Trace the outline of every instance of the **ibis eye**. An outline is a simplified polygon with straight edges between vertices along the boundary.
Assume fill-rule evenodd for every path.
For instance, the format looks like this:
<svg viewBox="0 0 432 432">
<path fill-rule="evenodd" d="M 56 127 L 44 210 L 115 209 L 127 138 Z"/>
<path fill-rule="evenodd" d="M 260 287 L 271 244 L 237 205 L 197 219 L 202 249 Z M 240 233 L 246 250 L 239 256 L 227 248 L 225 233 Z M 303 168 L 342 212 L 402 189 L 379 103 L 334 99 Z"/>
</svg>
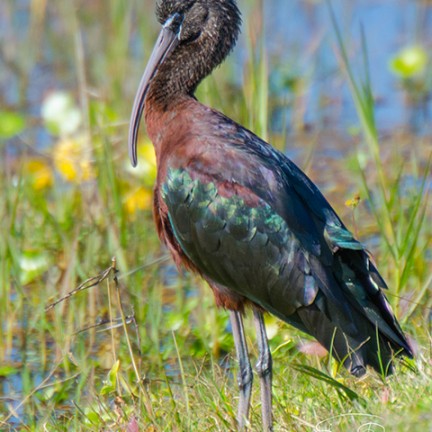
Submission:
<svg viewBox="0 0 432 432">
<path fill-rule="evenodd" d="M 196 40 L 200 37 L 202 32 L 200 31 L 197 32 L 193 34 L 191 34 L 186 38 L 185 38 L 180 29 L 180 39 L 182 43 L 188 44 Z"/>
</svg>

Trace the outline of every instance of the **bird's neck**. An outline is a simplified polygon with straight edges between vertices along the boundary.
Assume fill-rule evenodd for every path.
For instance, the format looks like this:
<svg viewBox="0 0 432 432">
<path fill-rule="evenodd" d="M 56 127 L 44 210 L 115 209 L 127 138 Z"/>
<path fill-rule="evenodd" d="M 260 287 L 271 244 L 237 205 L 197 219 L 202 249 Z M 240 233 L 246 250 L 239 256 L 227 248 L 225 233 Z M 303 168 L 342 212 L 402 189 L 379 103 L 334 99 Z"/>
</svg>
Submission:
<svg viewBox="0 0 432 432">
<path fill-rule="evenodd" d="M 163 63 L 152 80 L 146 98 L 146 105 L 154 107 L 154 109 L 167 110 L 176 105 L 186 97 L 192 97 L 199 83 L 216 67 L 223 61 L 235 45 L 239 33 L 240 17 L 238 10 L 235 5 L 223 11 L 210 11 L 206 29 L 197 40 L 189 43 L 181 43 Z M 214 29 L 219 29 L 216 33 Z"/>
<path fill-rule="evenodd" d="M 163 109 L 163 107 L 157 104 L 146 104 L 144 115 L 146 125 L 147 133 L 154 146 L 158 163 L 159 164 L 160 156 L 162 152 L 169 152 L 171 146 L 175 146 L 183 139 L 193 133 L 192 131 L 197 129 L 196 125 L 209 109 L 203 105 L 194 98 L 186 94 L 176 94 L 175 103 L 171 102 L 168 109 Z"/>
<path fill-rule="evenodd" d="M 151 107 L 155 110 L 168 110 L 175 106 L 186 98 L 192 97 L 199 83 L 208 75 L 216 65 L 206 52 L 202 50 L 199 52 L 190 53 L 186 51 L 187 46 L 181 47 L 175 52 L 162 64 L 156 75 L 151 82 L 146 99 L 146 105 Z"/>
</svg>

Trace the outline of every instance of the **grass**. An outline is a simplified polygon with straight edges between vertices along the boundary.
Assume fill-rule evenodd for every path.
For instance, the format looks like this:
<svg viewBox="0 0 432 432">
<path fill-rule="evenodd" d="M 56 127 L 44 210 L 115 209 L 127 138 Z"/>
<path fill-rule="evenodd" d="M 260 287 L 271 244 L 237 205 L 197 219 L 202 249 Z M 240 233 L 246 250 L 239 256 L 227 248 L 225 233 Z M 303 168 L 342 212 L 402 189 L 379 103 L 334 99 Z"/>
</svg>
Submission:
<svg viewBox="0 0 432 432">
<path fill-rule="evenodd" d="M 0 315 L 0 429 L 34 431 L 95 430 L 145 430 L 149 431 L 234 430 L 237 392 L 233 342 L 226 312 L 217 310 L 208 287 L 192 274 L 177 276 L 166 251 L 161 249 L 154 229 L 150 208 L 154 161 L 143 136 L 139 173 L 129 171 L 125 145 L 129 110 L 142 68 L 142 51 L 150 49 L 157 29 L 152 19 L 153 1 L 136 4 L 108 0 L 77 9 L 65 3 L 57 7 L 33 0 L 28 12 L 14 1 L 5 2 L 5 16 L 29 15 L 27 32 L 8 32 L 14 52 L 1 48 L 9 76 L 1 71 L 0 80 L 17 89 L 12 103 L 4 96 L 0 128 L 1 171 L 0 176 Z M 274 402 L 276 430 L 427 430 L 432 420 L 432 375 L 430 359 L 431 255 L 430 156 L 426 138 L 412 134 L 380 139 L 368 69 L 365 26 L 363 61 L 353 64 L 347 44 L 334 21 L 335 43 L 359 118 L 361 136 L 342 138 L 343 156 L 319 168 L 321 140 L 322 129 L 302 137 L 308 144 L 297 163 L 307 165 L 309 174 L 318 181 L 340 213 L 372 251 L 390 288 L 389 298 L 406 330 L 419 346 L 415 366 L 399 365 L 397 373 L 385 381 L 372 373 L 360 381 L 350 376 L 330 359 L 304 354 L 297 348 L 305 336 L 268 316 L 267 321 L 274 362 Z M 283 148 L 290 130 L 300 130 L 299 124 L 287 124 L 282 133 L 271 130 L 271 110 L 276 108 L 266 81 L 273 66 L 265 44 L 264 29 L 253 20 L 262 18 L 258 2 L 248 3 L 243 34 L 261 30 L 252 43 L 243 38 L 247 57 L 242 79 L 237 81 L 234 62 L 227 62 L 202 84 L 197 96 Z M 38 68 L 49 62 L 50 91 L 66 88 L 73 101 L 54 122 L 39 115 L 45 95 L 38 87 Z M 260 430 L 259 385 L 254 387 L 250 430 Z M 287 98 L 282 104 L 294 109 L 302 97 L 296 86 L 287 84 Z M 61 131 L 65 122 L 69 127 L 78 110 L 81 121 L 73 131 Z M 253 337 L 248 341 L 253 359 L 257 355 Z M 245 322 L 248 335 L 255 334 L 250 318 Z M 355 72 L 365 67 L 364 79 L 358 79 Z M 303 79 L 300 92 L 313 84 Z M 47 310 L 52 303 L 70 294 L 74 294 Z M 36 92 L 36 102 L 27 96 Z M 361 200 L 351 199 L 358 191 Z M 345 151 L 356 140 L 357 146 Z"/>
</svg>

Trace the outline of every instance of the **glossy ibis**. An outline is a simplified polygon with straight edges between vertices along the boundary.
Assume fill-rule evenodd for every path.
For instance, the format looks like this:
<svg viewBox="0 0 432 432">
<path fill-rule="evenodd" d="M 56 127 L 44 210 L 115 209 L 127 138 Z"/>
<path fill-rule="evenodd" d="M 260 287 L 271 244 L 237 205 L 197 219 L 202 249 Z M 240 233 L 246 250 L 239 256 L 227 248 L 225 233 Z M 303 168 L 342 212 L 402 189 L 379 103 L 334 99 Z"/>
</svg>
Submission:
<svg viewBox="0 0 432 432">
<path fill-rule="evenodd" d="M 402 354 L 412 356 L 410 347 L 382 291 L 386 286 L 363 246 L 352 235 L 314 184 L 292 161 L 251 132 L 220 113 L 201 104 L 194 96 L 195 88 L 231 51 L 238 37 L 241 19 L 235 0 L 161 0 L 157 7 L 157 16 L 162 28 L 138 89 L 132 112 L 129 135 L 129 149 L 132 165 L 137 165 L 137 138 L 140 120 L 144 113 L 148 134 L 154 144 L 158 168 L 157 181 L 154 191 L 154 216 L 159 237 L 167 246 L 177 264 L 202 275 L 213 291 L 217 305 L 229 310 L 239 365 L 239 380 L 240 393 L 238 415 L 239 428 L 244 428 L 248 415 L 253 377 L 241 317 L 245 307 L 252 307 L 259 348 L 257 372 L 260 379 L 264 430 L 272 430 L 271 396 L 272 362 L 263 319 L 263 311 L 270 312 L 282 320 L 313 336 L 355 376 L 363 375 L 368 365 L 384 374 L 391 372 L 393 356 Z"/>
</svg>

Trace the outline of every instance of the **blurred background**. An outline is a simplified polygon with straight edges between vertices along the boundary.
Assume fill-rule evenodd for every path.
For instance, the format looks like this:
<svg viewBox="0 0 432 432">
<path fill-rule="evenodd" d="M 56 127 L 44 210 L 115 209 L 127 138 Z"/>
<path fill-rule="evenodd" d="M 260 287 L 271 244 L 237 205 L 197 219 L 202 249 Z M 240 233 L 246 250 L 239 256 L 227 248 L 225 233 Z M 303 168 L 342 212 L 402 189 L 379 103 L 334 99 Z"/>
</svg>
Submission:
<svg viewBox="0 0 432 432">
<path fill-rule="evenodd" d="M 170 418 L 170 430 L 211 427 L 228 429 L 234 420 L 224 417 L 224 412 L 236 412 L 228 393 L 236 386 L 230 370 L 233 345 L 226 312 L 216 310 L 209 288 L 193 275 L 180 276 L 156 237 L 151 215 L 152 189 L 156 171 L 153 149 L 142 126 L 138 168 L 132 170 L 127 155 L 128 120 L 134 95 L 160 26 L 154 16 L 154 0 L 94 0 L 90 1 L 2 0 L 0 7 L 0 349 L 0 429 L 39 430 L 42 424 L 49 430 L 116 430 L 136 419 L 138 430 L 164 430 L 162 418 Z M 231 57 L 199 86 L 197 97 L 257 133 L 290 156 L 318 184 L 347 224 L 371 250 L 391 290 L 390 302 L 417 346 L 424 347 L 430 344 L 432 210 L 429 202 L 432 140 L 432 3 L 427 0 L 332 0 L 333 19 L 327 2 L 318 0 L 238 0 L 243 16 L 242 35 Z M 335 371 L 319 362 L 303 335 L 269 317 L 267 321 L 274 356 L 309 364 L 331 375 Z M 98 286 L 79 291 L 47 311 L 46 307 L 111 266 L 111 257 L 116 257 L 119 285 L 109 277 Z M 281 412 L 291 411 L 315 424 L 323 405 L 299 408 L 303 401 L 276 396 Z M 219 410 L 215 418 L 193 419 L 191 404 L 206 404 L 215 398 Z M 280 387 L 294 379 L 307 386 L 310 378 L 303 372 L 292 369 L 280 373 Z M 185 389 L 209 364 L 212 372 L 204 377 L 204 390 L 192 391 L 184 400 Z M 295 423 L 292 417 L 282 417 L 289 431 Z M 397 423 L 390 410 L 387 421 Z M 215 390 L 227 385 L 227 394 Z M 327 392 L 325 384 L 316 391 Z"/>
</svg>

